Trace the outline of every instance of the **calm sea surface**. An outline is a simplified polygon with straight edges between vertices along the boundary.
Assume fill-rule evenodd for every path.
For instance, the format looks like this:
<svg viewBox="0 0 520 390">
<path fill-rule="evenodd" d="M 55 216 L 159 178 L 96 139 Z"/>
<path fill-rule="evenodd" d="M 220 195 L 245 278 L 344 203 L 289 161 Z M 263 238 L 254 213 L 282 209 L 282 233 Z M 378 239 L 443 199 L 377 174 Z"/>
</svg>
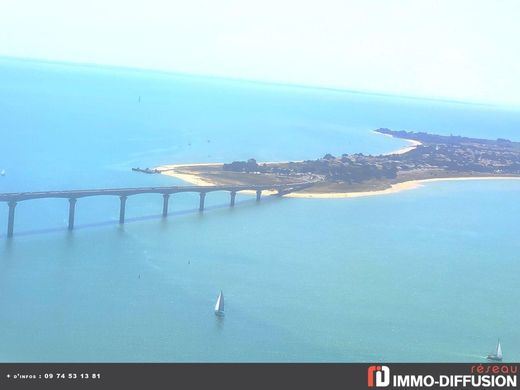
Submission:
<svg viewBox="0 0 520 390">
<path fill-rule="evenodd" d="M 64 200 L 32 200 L 17 205 L 14 240 L 5 240 L 7 205 L 0 204 L 0 361 L 382 361 L 481 361 L 501 337 L 505 361 L 520 361 L 520 282 L 520 181 L 435 182 L 414 190 L 386 196 L 337 200 L 267 199 L 257 205 L 252 197 L 239 194 L 237 208 L 229 210 L 227 193 L 208 194 L 205 215 L 197 213 L 198 194 L 182 194 L 171 197 L 169 219 L 161 220 L 161 196 L 132 196 L 127 203 L 128 224 L 118 226 L 119 202 L 117 196 L 78 200 L 76 212 L 77 230 L 67 233 L 68 202 Z M 104 68 L 62 65 L 0 59 L 0 168 L 7 172 L 0 180 L 0 192 L 186 184 L 170 177 L 132 173 L 130 168 L 182 162 L 221 162 L 254 157 L 261 161 L 317 158 L 327 153 L 383 153 L 402 147 L 405 142 L 371 133 L 377 127 L 520 140 L 520 112 L 487 106 L 411 99 Z M 215 318 L 212 307 L 221 288 L 225 292 L 226 318 Z"/>
</svg>

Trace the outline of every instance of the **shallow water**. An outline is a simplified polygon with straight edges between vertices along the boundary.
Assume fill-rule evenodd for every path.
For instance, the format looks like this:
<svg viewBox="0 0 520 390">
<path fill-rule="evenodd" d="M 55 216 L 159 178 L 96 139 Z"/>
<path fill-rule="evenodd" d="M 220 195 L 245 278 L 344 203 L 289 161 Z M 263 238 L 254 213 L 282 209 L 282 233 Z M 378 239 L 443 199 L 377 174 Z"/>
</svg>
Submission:
<svg viewBox="0 0 520 390">
<path fill-rule="evenodd" d="M 328 200 L 264 198 L 258 205 L 251 196 L 239 195 L 237 207 L 229 210 L 227 193 L 209 194 L 205 215 L 199 215 L 197 194 L 179 194 L 171 198 L 169 219 L 160 219 L 162 197 L 150 195 L 128 198 L 127 221 L 123 228 L 118 225 L 119 201 L 115 196 L 78 200 L 75 232 L 66 232 L 68 204 L 65 200 L 38 200 L 22 202 L 16 208 L 15 238 L 0 241 L 0 337 L 2 361 L 478 361 L 501 339 L 506 362 L 520 360 L 519 313 L 517 309 L 520 242 L 518 238 L 520 181 L 431 182 L 419 189 L 378 197 Z M 54 189 L 117 187 L 183 184 L 172 177 L 131 173 L 130 168 L 182 162 L 229 161 L 253 157 L 262 161 L 314 158 L 324 155 L 350 152 L 381 153 L 400 148 L 405 142 L 373 134 L 370 130 L 382 127 L 520 140 L 520 113 L 491 107 L 400 98 L 135 71 L 34 63 L 0 59 L 0 167 L 8 172 L 0 181 L 0 192 Z M 226 296 L 226 317 L 220 321 L 213 314 L 213 304 L 221 288 Z M 0 208 L 0 224 L 8 218 L 6 206 Z"/>
</svg>

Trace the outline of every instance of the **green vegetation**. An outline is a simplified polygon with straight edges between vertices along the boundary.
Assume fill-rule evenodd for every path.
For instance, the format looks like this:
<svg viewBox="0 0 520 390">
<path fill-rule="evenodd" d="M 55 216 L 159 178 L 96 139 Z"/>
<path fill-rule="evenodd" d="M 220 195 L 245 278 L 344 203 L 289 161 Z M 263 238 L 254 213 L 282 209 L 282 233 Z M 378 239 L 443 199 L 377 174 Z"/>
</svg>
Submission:
<svg viewBox="0 0 520 390">
<path fill-rule="evenodd" d="M 418 179 L 436 177 L 492 175 L 520 175 L 520 143 L 504 139 L 491 140 L 454 136 L 435 135 L 422 132 L 393 131 L 388 129 L 378 129 L 377 132 L 399 138 L 418 141 L 422 144 L 405 153 L 373 156 L 361 154 L 343 154 L 340 158 L 327 153 L 323 158 L 299 162 L 260 164 L 253 158 L 246 161 L 235 161 L 223 166 L 223 171 L 259 174 L 313 181 L 353 184 L 374 181 L 398 182 L 400 177 Z"/>
</svg>

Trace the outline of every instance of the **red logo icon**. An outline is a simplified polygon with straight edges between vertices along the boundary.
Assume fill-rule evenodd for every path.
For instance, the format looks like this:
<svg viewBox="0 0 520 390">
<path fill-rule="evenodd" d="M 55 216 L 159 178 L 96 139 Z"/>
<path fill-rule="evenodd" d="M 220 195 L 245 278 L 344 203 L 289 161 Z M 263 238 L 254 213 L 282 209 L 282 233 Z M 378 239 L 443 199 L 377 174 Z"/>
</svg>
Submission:
<svg viewBox="0 0 520 390">
<path fill-rule="evenodd" d="M 390 370 L 388 366 L 378 365 L 368 366 L 368 387 L 387 387 L 390 383 Z"/>
</svg>

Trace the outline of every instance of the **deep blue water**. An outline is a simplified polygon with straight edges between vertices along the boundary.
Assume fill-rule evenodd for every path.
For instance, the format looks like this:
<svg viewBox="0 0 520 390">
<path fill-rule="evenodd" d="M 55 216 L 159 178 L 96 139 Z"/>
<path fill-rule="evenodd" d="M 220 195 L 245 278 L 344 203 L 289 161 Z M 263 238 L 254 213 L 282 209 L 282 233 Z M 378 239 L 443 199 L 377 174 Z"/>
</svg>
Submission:
<svg viewBox="0 0 520 390">
<path fill-rule="evenodd" d="M 161 196 L 132 196 L 127 203 L 128 224 L 118 227 L 119 201 L 115 196 L 78 200 L 75 232 L 66 232 L 68 204 L 65 200 L 38 200 L 22 202 L 16 208 L 15 238 L 0 242 L 0 361 L 478 361 L 493 348 L 497 337 L 501 337 L 506 361 L 520 360 L 518 297 L 520 209 L 520 181 L 504 181 L 436 182 L 415 190 L 384 196 L 338 200 L 265 199 L 258 205 L 248 196 L 240 194 L 238 207 L 229 210 L 224 192 L 207 195 L 208 210 L 203 216 L 196 212 L 197 194 L 179 194 L 171 198 L 169 219 L 160 219 Z M 0 59 L 0 167 L 8 173 L 0 179 L 0 192 L 184 184 L 174 178 L 132 173 L 130 167 L 187 162 L 220 162 L 253 157 L 261 161 L 296 160 L 350 152 L 381 153 L 402 147 L 404 142 L 371 133 L 377 127 L 520 140 L 520 112 L 489 106 L 372 95 L 138 71 Z M 227 315 L 222 321 L 214 318 L 212 307 L 220 289 L 225 290 Z M 5 236 L 6 206 L 0 204 L 0 234 Z"/>
</svg>

